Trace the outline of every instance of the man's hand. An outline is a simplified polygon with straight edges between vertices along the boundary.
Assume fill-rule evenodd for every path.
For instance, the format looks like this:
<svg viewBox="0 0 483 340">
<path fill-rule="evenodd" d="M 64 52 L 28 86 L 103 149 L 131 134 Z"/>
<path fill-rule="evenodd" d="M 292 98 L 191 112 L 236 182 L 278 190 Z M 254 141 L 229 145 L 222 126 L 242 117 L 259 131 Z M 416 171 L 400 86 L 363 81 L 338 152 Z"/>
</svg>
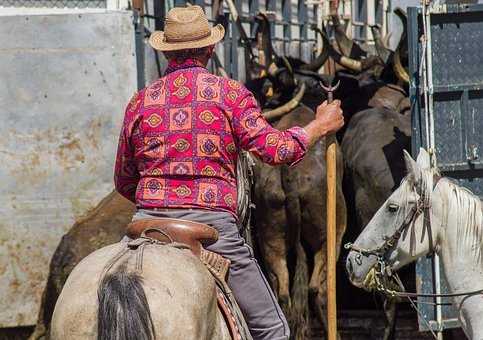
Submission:
<svg viewBox="0 0 483 340">
<path fill-rule="evenodd" d="M 339 129 L 343 127 L 344 123 L 344 118 L 340 107 L 341 103 L 340 100 L 334 100 L 330 105 L 325 101 L 317 107 L 316 114 L 316 120 L 320 126 L 322 135 L 326 135 L 336 133 Z"/>
<path fill-rule="evenodd" d="M 311 145 L 323 137 L 337 132 L 344 124 L 344 119 L 340 105 L 341 104 L 340 100 L 334 100 L 330 105 L 325 101 L 317 107 L 316 112 L 316 118 L 304 128 L 309 136 L 309 144 Z"/>
</svg>

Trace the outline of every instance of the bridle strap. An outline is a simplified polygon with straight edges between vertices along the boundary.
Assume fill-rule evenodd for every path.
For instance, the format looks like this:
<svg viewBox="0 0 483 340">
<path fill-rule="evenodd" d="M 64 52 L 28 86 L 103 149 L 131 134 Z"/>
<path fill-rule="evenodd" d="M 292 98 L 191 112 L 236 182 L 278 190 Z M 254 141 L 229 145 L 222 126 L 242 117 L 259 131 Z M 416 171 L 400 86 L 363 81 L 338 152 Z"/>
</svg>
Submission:
<svg viewBox="0 0 483 340">
<path fill-rule="evenodd" d="M 360 248 L 350 243 L 345 244 L 345 249 L 351 250 L 365 256 L 376 256 L 380 270 L 376 272 L 376 289 L 381 292 L 394 297 L 405 297 L 409 298 L 426 297 L 428 298 L 469 296 L 483 294 L 483 289 L 479 289 L 471 291 L 459 293 L 433 294 L 422 294 L 410 292 L 400 292 L 393 290 L 387 288 L 385 277 L 387 276 L 388 268 L 390 272 L 390 266 L 387 265 L 385 257 L 387 251 L 395 245 L 403 234 L 411 224 L 414 224 L 418 216 L 424 212 L 424 222 L 426 226 L 430 248 L 430 254 L 434 253 L 434 245 L 432 235 L 430 216 L 430 207 L 424 201 L 424 197 L 421 197 L 417 204 L 412 207 L 410 212 L 406 217 L 401 226 L 396 230 L 394 234 L 387 238 L 383 244 L 377 248 L 369 249 Z M 438 174 L 433 174 L 433 192 L 438 182 L 443 178 Z M 411 235 L 410 245 L 411 253 L 416 239 Z M 396 279 L 400 282 L 399 278 Z"/>
</svg>

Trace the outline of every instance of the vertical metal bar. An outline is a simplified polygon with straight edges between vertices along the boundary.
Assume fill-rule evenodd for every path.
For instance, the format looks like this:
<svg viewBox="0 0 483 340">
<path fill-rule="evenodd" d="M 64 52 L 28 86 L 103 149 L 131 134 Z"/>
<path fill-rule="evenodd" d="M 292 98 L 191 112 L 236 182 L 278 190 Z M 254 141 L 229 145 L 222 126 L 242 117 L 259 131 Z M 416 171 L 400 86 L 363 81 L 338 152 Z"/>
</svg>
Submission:
<svg viewBox="0 0 483 340">
<path fill-rule="evenodd" d="M 155 30 L 163 30 L 164 28 L 164 22 L 163 18 L 165 17 L 166 13 L 165 1 L 163 0 L 153 0 L 153 10 L 155 18 L 155 23 L 154 21 L 155 26 Z"/>
<path fill-rule="evenodd" d="M 270 11 L 276 13 L 276 0 L 266 0 L 266 7 L 267 11 Z M 276 26 L 275 22 L 272 26 L 271 24 L 270 30 L 272 38 L 275 37 L 276 33 Z"/>
<path fill-rule="evenodd" d="M 434 90 L 433 83 L 432 60 L 432 52 L 431 29 L 431 15 L 429 10 L 426 16 L 427 26 L 427 46 L 426 50 L 427 60 L 427 72 L 429 97 L 428 108 L 428 113 L 427 113 L 430 125 L 429 148 L 429 152 L 431 157 L 431 161 L 432 166 L 437 166 L 436 154 L 435 150 L 434 129 L 434 111 L 433 106 L 434 102 L 433 98 Z"/>
<path fill-rule="evenodd" d="M 375 15 L 376 10 L 375 5 L 375 0 L 366 0 L 366 4 L 367 18 L 365 28 L 366 26 L 366 41 L 371 41 L 373 40 L 372 31 L 369 29 L 367 29 L 368 26 L 373 25 L 376 23 L 376 19 Z"/>
<path fill-rule="evenodd" d="M 284 36 L 283 49 L 285 53 L 286 54 L 290 54 L 289 48 L 292 34 L 291 36 L 291 0 L 282 0 L 282 6 L 283 28 L 283 38 Z"/>
<path fill-rule="evenodd" d="M 254 20 L 253 19 L 257 14 L 259 11 L 259 0 L 249 0 L 249 5 L 250 25 L 250 36 L 253 37 L 254 37 L 255 33 L 254 28 L 255 30 L 255 26 L 253 23 Z"/>
<path fill-rule="evenodd" d="M 433 258 L 434 274 L 434 282 L 435 294 L 441 294 L 441 273 L 440 260 L 439 255 L 435 253 Z M 442 305 L 441 307 L 442 298 L 438 295 L 435 302 L 437 303 L 436 308 L 436 315 L 437 329 L 436 333 L 437 333 L 438 340 L 443 340 L 443 326 Z"/>
<path fill-rule="evenodd" d="M 428 145 L 428 149 L 431 161 L 431 165 L 435 167 L 437 166 L 436 162 L 434 122 L 433 98 L 434 90 L 433 83 L 432 60 L 431 22 L 431 11 L 423 5 L 426 10 L 424 12 L 424 17 L 426 28 L 426 37 L 425 41 L 426 45 L 426 71 L 427 87 L 424 91 L 428 91 L 427 100 L 428 98 L 427 112 L 425 112 L 427 121 L 429 119 L 429 136 L 427 136 Z M 441 301 L 441 297 L 437 297 L 436 300 L 437 303 L 436 308 L 437 334 L 439 340 L 443 340 L 443 326 Z M 440 262 L 438 254 L 434 254 L 433 262 L 435 275 L 435 294 L 441 294 Z"/>
<path fill-rule="evenodd" d="M 307 25 L 308 16 L 307 11 L 307 6 L 304 0 L 299 0 L 298 3 L 298 18 L 301 29 L 300 30 L 302 39 L 306 39 L 307 37 L 308 30 Z"/>
<path fill-rule="evenodd" d="M 422 117 L 420 107 L 421 107 L 419 91 L 420 91 L 420 80 L 419 76 L 420 58 L 421 52 L 419 48 L 419 27 L 418 16 L 419 12 L 417 8 L 411 6 L 408 10 L 408 28 L 407 26 L 408 33 L 409 61 L 410 84 L 409 85 L 410 94 L 412 129 L 412 149 L 415 153 L 423 144 L 422 124 L 421 119 Z"/>
<path fill-rule="evenodd" d="M 297 11 L 299 27 L 300 27 L 299 32 L 300 41 L 299 48 L 299 56 L 302 57 L 303 55 L 304 41 L 306 41 L 308 37 L 308 27 L 307 22 L 308 18 L 307 11 L 307 6 L 304 0 L 298 0 L 298 9 Z"/>
<path fill-rule="evenodd" d="M 232 25 L 229 19 L 229 13 L 225 13 L 225 22 L 227 22 L 225 35 L 224 46 L 224 68 L 232 78 L 231 57 L 231 50 L 232 41 L 231 37 L 232 29 Z"/>
<path fill-rule="evenodd" d="M 469 159 L 470 142 L 468 138 L 469 131 L 468 126 L 470 116 L 469 115 L 469 106 L 468 108 L 469 100 L 469 95 L 468 90 L 463 90 L 460 101 L 460 111 L 461 129 L 461 133 L 463 138 L 463 142 L 461 146 L 462 148 L 462 154 L 465 160 Z"/>
<path fill-rule="evenodd" d="M 139 14 L 141 14 L 138 10 L 134 9 L 133 12 L 134 16 L 135 34 L 135 44 L 136 56 L 137 78 L 137 84 L 138 90 L 145 87 L 145 54 L 144 31 L 144 24 L 143 17 Z"/>
<path fill-rule="evenodd" d="M 323 25 L 323 21 L 324 17 L 322 11 L 322 5 L 313 5 L 313 15 L 311 21 L 309 18 L 309 25 L 315 25 L 320 29 L 322 29 Z M 315 38 L 315 42 L 310 46 L 311 48 L 311 60 L 315 55 L 319 55 L 322 49 L 322 40 L 320 36 L 313 31 L 312 30 L 312 34 L 313 34 Z M 309 32 L 308 28 L 306 32 Z M 316 51 L 316 53 L 313 52 Z M 307 28 L 309 27 L 308 25 Z"/>
<path fill-rule="evenodd" d="M 240 35 L 239 34 L 238 30 L 233 24 L 233 20 L 230 20 L 231 32 L 232 33 L 231 40 L 231 65 L 230 63 L 231 69 L 231 77 L 238 80 L 238 45 Z M 238 11 L 238 13 L 242 13 L 240 11 L 240 0 L 234 0 L 235 5 Z"/>
</svg>

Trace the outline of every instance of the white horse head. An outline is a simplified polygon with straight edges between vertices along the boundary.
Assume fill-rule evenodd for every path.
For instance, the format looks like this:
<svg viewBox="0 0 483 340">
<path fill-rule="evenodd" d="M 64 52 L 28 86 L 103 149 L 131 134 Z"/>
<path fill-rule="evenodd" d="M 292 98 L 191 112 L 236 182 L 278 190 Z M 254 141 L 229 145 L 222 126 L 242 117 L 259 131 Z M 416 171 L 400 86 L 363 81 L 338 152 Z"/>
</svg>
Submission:
<svg viewBox="0 0 483 340">
<path fill-rule="evenodd" d="M 379 249 L 385 245 L 389 239 L 396 235 L 404 224 L 410 222 L 404 230 L 394 246 L 388 248 L 384 255 L 389 265 L 395 270 L 428 253 L 432 247 L 437 245 L 438 236 L 440 223 L 431 218 L 431 234 L 428 238 L 428 231 L 424 223 L 425 213 L 414 213 L 414 211 L 422 212 L 424 206 L 440 204 L 435 201 L 436 196 L 431 194 L 433 187 L 433 176 L 435 172 L 430 169 L 430 159 L 428 153 L 421 148 L 417 161 L 413 160 L 407 152 L 404 153 L 408 174 L 403 180 L 401 185 L 387 200 L 374 216 L 354 244 L 354 249 L 363 249 L 368 250 Z M 352 251 L 347 260 L 347 269 L 352 283 L 361 288 L 367 275 L 376 264 L 378 259 L 375 254 L 368 254 L 364 256 L 356 251 Z M 413 220 L 409 221 L 412 216 Z"/>
<path fill-rule="evenodd" d="M 377 212 L 352 246 L 345 265 L 351 281 L 356 286 L 368 289 L 374 284 L 372 275 L 378 263 L 382 262 L 394 271 L 424 255 L 434 251 L 441 256 L 445 275 L 452 291 L 458 293 L 472 291 L 478 288 L 483 288 L 483 225 L 482 205 L 479 198 L 470 192 L 447 179 L 440 179 L 438 172 L 430 167 L 430 158 L 427 152 L 421 149 L 416 162 L 406 151 L 404 155 L 408 173 L 397 190 L 392 194 Z M 460 319 L 467 335 L 472 339 L 483 339 L 483 324 L 479 321 L 483 314 L 482 295 L 456 299 L 460 309 Z"/>
</svg>

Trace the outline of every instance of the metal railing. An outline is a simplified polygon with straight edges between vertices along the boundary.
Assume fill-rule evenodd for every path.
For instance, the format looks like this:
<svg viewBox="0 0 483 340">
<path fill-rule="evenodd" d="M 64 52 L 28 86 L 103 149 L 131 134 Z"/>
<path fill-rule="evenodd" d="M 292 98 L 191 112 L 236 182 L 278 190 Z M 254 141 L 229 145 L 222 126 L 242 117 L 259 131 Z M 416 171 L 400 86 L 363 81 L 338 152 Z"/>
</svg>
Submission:
<svg viewBox="0 0 483 340">
<path fill-rule="evenodd" d="M 106 8 L 106 0 L 0 0 L 0 7 L 16 7 L 39 8 Z"/>
</svg>

